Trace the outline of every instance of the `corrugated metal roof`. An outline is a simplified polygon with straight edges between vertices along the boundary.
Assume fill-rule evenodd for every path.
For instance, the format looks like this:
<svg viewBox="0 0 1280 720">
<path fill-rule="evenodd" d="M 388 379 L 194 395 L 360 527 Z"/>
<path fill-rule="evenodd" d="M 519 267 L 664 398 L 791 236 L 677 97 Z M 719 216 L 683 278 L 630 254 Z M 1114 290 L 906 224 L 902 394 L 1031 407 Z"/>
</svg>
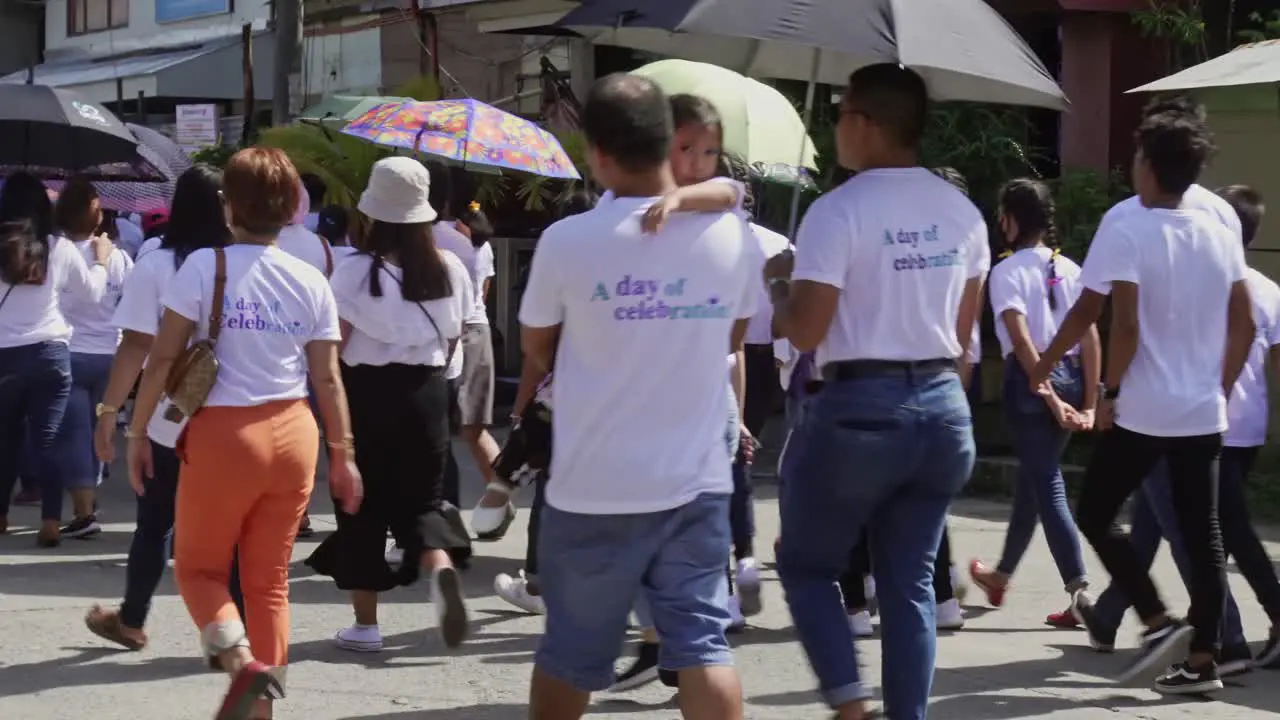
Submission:
<svg viewBox="0 0 1280 720">
<path fill-rule="evenodd" d="M 1241 46 L 1225 54 L 1162 79 L 1128 91 L 1132 93 L 1149 92 L 1161 92 L 1216 87 L 1280 83 L 1280 40 L 1270 40 Z"/>
<path fill-rule="evenodd" d="M 34 83 L 54 87 L 69 87 L 124 78 L 153 75 L 166 69 L 224 48 L 228 45 L 229 41 L 217 41 L 206 43 L 170 48 L 148 53 L 41 64 L 34 68 Z M 0 78 L 0 83 L 26 83 L 28 75 L 28 70 L 22 70 Z"/>
</svg>

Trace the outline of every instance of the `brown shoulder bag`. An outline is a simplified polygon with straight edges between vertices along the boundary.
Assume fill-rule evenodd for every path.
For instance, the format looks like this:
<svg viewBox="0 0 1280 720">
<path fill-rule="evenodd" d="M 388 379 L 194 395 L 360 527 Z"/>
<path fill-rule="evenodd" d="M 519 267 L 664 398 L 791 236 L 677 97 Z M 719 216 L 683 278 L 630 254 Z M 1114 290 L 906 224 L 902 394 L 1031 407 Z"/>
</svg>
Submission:
<svg viewBox="0 0 1280 720">
<path fill-rule="evenodd" d="M 226 278 L 226 259 L 224 248 L 215 248 L 216 264 L 212 303 L 210 310 L 208 337 L 191 344 L 178 358 L 170 370 L 166 380 L 165 392 L 176 409 L 189 418 L 204 405 L 215 382 L 219 366 L 215 353 L 215 347 L 222 325 Z"/>
</svg>

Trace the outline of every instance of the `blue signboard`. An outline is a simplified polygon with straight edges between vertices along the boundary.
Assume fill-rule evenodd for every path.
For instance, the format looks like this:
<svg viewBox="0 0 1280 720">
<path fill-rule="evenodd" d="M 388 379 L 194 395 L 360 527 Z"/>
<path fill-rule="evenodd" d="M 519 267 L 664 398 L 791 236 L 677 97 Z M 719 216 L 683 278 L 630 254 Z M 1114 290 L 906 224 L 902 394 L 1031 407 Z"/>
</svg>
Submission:
<svg viewBox="0 0 1280 720">
<path fill-rule="evenodd" d="M 230 13 L 232 8 L 231 4 L 232 0 L 155 0 L 155 23 L 160 24 L 178 22 L 192 19 Z"/>
</svg>

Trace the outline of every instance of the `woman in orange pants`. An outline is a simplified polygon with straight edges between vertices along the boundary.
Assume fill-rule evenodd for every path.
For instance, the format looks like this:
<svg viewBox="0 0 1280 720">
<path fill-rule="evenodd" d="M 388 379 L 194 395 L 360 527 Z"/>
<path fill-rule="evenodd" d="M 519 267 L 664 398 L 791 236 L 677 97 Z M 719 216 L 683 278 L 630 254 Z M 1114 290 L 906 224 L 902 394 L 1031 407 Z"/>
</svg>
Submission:
<svg viewBox="0 0 1280 720">
<path fill-rule="evenodd" d="M 331 490 L 354 513 L 363 490 L 353 459 L 353 444 L 345 394 L 338 368 L 339 324 L 333 295 L 322 272 L 275 247 L 276 236 L 292 217 L 298 204 L 296 171 L 282 152 L 268 149 L 248 149 L 235 154 L 224 170 L 225 211 L 235 242 L 227 247 L 192 252 L 166 289 L 162 301 L 165 310 L 138 393 L 129 431 L 129 469 L 132 479 L 151 475 L 150 445 L 146 441 L 146 424 L 160 405 L 170 370 L 193 338 L 211 341 L 218 364 L 216 379 L 204 403 L 185 426 L 177 448 L 182 464 L 176 502 L 175 564 L 178 588 L 201 634 L 203 648 L 211 666 L 233 677 L 216 720 L 265 720 L 271 717 L 272 700 L 283 697 L 289 626 L 288 569 L 298 525 L 309 504 L 320 440 L 317 425 L 306 400 L 308 378 L 314 387 L 326 430 Z M 226 588 L 232 555 L 238 552 L 247 623 L 242 622 Z"/>
</svg>

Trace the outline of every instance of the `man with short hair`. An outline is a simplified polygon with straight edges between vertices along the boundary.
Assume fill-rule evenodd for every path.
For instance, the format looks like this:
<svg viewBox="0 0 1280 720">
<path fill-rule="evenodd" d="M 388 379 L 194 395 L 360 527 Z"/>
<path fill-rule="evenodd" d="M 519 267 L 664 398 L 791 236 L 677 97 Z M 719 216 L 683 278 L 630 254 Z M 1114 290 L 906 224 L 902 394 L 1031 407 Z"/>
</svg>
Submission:
<svg viewBox="0 0 1280 720">
<path fill-rule="evenodd" d="M 778 568 L 799 638 L 818 677 L 821 694 L 842 720 L 862 720 L 870 692 L 862 683 L 853 647 L 853 636 L 836 583 L 866 528 L 882 616 L 885 713 L 896 720 L 920 720 L 926 716 L 936 651 L 933 570 L 950 502 L 968 480 L 975 458 L 971 415 L 960 373 L 980 310 L 982 285 L 990 264 L 987 228 L 980 211 L 956 188 L 919 164 L 919 149 L 929 109 L 924 80 L 912 70 L 888 63 L 866 66 L 851 75 L 835 132 L 839 162 L 859 173 L 812 204 L 800 228 L 793 268 L 787 255 L 770 260 L 766 268 L 777 325 L 799 351 L 815 350 L 824 383 L 791 436 L 782 467 L 782 531 Z"/>
<path fill-rule="evenodd" d="M 532 720 L 576 720 L 584 714 L 591 693 L 610 687 L 633 601 L 642 593 L 661 639 L 660 667 L 678 672 L 683 716 L 703 720 L 737 720 L 743 716 L 741 689 L 724 633 L 730 621 L 725 560 L 730 551 L 729 500 L 733 487 L 726 429 L 730 399 L 725 354 L 741 350 L 748 321 L 756 310 L 763 256 L 746 223 L 733 213 L 677 214 L 654 234 L 644 234 L 639 220 L 649 206 L 676 188 L 668 158 L 673 131 L 668 99 L 650 79 L 614 74 L 595 83 L 581 112 L 593 177 L 613 193 L 613 201 L 551 225 L 539 241 L 521 306 L 522 346 L 527 360 L 555 373 L 553 428 L 555 445 L 538 543 L 539 579 L 548 617 L 533 675 L 530 710 Z"/>
<path fill-rule="evenodd" d="M 1247 360 L 1255 331 L 1241 240 L 1210 214 L 1191 206 L 1187 198 L 1214 146 L 1201 109 L 1172 106 L 1146 116 L 1137 129 L 1132 181 L 1141 206 L 1104 218 L 1090 246 L 1080 278 L 1085 288 L 1031 375 L 1032 387 L 1040 387 L 1050 369 L 1099 317 L 1110 295 L 1111 327 L 1097 423 L 1104 432 L 1094 449 L 1077 504 L 1077 523 L 1117 585 L 1131 600 L 1145 628 L 1139 653 L 1119 679 L 1125 682 L 1180 655 L 1190 643 L 1190 654 L 1155 680 L 1159 692 L 1199 694 L 1223 688 L 1216 663 L 1226 584 L 1222 534 L 1218 518 L 1218 468 L 1227 422 L 1227 398 Z M 1140 565 L 1129 537 L 1114 523 L 1122 505 L 1161 460 L 1167 462 L 1172 499 L 1190 563 L 1190 623 L 1169 615 L 1148 572 Z"/>
</svg>

